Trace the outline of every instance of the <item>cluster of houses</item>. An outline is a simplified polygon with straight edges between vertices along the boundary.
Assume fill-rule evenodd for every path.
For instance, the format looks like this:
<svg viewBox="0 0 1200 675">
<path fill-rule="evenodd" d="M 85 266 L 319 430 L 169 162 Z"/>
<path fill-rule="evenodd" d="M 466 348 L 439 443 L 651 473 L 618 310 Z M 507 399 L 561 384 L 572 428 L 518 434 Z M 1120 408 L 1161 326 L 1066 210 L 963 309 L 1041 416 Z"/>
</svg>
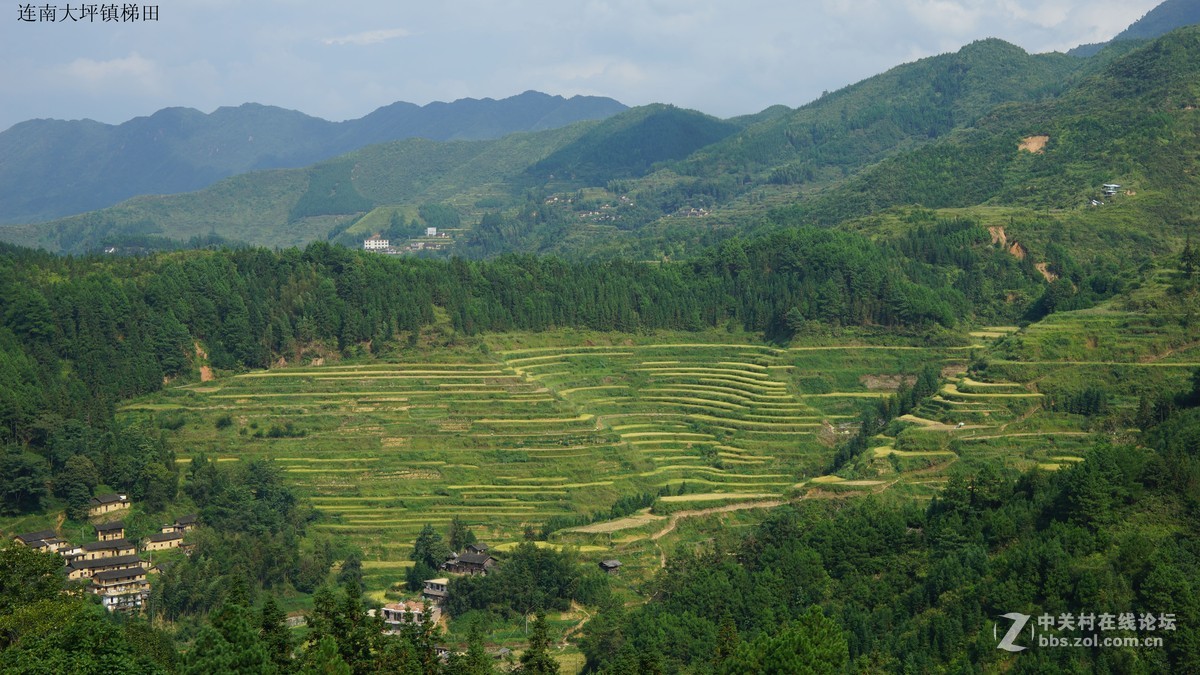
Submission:
<svg viewBox="0 0 1200 675">
<path fill-rule="evenodd" d="M 363 240 L 363 250 L 393 255 L 426 250 L 443 250 L 451 241 L 450 235 L 446 233 L 439 233 L 436 227 L 428 227 L 422 240 L 409 242 L 406 246 L 393 246 L 391 241 L 377 234 Z"/>
<path fill-rule="evenodd" d="M 398 632 L 404 624 L 414 623 L 419 624 L 426 620 L 426 610 L 430 613 L 429 620 L 436 623 L 440 618 L 441 612 L 449 596 L 449 577 L 440 577 L 424 581 L 420 602 L 409 600 L 385 605 L 382 610 L 385 626 L 385 632 Z M 488 545 L 478 542 L 467 545 L 462 553 L 455 553 L 438 568 L 442 571 L 457 576 L 476 575 L 485 575 L 496 566 L 497 560 L 490 555 Z M 598 562 L 599 568 L 609 574 L 617 574 L 622 564 L 618 559 L 609 559 Z"/>
<path fill-rule="evenodd" d="M 65 559 L 68 580 L 84 580 L 88 582 L 87 591 L 100 597 L 103 605 L 110 611 L 140 611 L 150 593 L 146 575 L 151 563 L 140 558 L 137 545 L 127 540 L 123 520 L 99 522 L 93 526 L 97 540 L 80 545 L 74 545 L 59 536 L 54 529 L 18 534 L 13 538 L 17 543 L 38 551 L 57 553 Z M 141 546 L 142 553 L 177 548 L 189 552 L 190 547 L 183 542 L 185 533 L 195 528 L 198 519 L 193 515 L 185 515 L 161 527 L 159 532 L 144 539 Z M 97 518 L 131 506 L 126 495 L 108 494 L 94 497 L 89 506 L 89 517 Z"/>
</svg>

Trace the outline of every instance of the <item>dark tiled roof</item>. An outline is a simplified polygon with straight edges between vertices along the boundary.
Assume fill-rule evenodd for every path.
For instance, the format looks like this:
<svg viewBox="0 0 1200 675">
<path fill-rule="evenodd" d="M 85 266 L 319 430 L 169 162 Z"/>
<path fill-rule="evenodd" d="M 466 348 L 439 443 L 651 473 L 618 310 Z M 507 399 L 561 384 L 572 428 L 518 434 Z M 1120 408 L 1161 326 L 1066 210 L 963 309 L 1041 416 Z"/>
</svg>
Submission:
<svg viewBox="0 0 1200 675">
<path fill-rule="evenodd" d="M 175 524 L 178 525 L 189 525 L 197 523 L 197 516 L 194 514 L 188 514 L 180 517 L 176 519 Z"/>
<path fill-rule="evenodd" d="M 614 568 L 619 567 L 623 564 L 618 560 L 614 559 L 610 559 L 599 562 L 600 566 L 606 568 Z"/>
<path fill-rule="evenodd" d="M 118 550 L 124 548 L 134 548 L 133 544 L 122 538 L 108 541 L 98 541 L 85 543 L 81 548 L 87 552 L 102 550 Z"/>
<path fill-rule="evenodd" d="M 130 569 L 109 570 L 97 573 L 93 576 L 93 580 L 108 581 L 127 578 L 134 578 L 138 576 L 144 576 L 145 572 L 144 569 L 138 568 L 128 568 Z"/>
<path fill-rule="evenodd" d="M 119 521 L 114 521 L 98 524 L 94 526 L 97 532 L 106 532 L 120 529 L 124 529 L 123 521 L 117 520 Z"/>
<path fill-rule="evenodd" d="M 53 530 L 45 530 L 17 535 L 15 538 L 27 544 L 36 541 L 57 538 L 57 533 Z"/>
<path fill-rule="evenodd" d="M 91 569 L 132 565 L 140 565 L 143 561 L 135 554 L 88 560 L 81 560 L 73 561 L 70 565 L 71 570 Z"/>
<path fill-rule="evenodd" d="M 467 545 L 467 550 L 471 552 L 478 553 L 483 553 L 489 550 L 489 546 L 485 543 L 479 542 L 475 542 Z"/>
<path fill-rule="evenodd" d="M 91 504 L 96 505 L 101 505 L 128 501 L 121 495 L 113 493 L 108 493 L 110 494 L 98 495 L 90 500 Z"/>
<path fill-rule="evenodd" d="M 183 538 L 182 533 L 173 532 L 169 533 L 161 533 L 149 535 L 146 541 L 153 542 L 161 542 L 173 540 L 178 540 Z"/>
<path fill-rule="evenodd" d="M 492 559 L 491 556 L 485 553 L 464 553 L 458 557 L 458 564 L 477 565 L 484 565 L 488 561 Z"/>
</svg>

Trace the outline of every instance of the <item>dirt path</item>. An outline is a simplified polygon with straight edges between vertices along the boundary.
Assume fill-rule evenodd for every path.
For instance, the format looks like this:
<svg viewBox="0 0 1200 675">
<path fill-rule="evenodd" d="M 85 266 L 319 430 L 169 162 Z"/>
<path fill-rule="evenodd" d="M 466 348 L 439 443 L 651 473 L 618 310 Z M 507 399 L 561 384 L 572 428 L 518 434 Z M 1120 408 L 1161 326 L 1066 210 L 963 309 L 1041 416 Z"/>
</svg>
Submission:
<svg viewBox="0 0 1200 675">
<path fill-rule="evenodd" d="M 572 635 L 579 632 L 585 624 L 593 617 L 583 606 L 573 600 L 570 604 L 572 611 L 578 611 L 584 615 L 579 622 L 564 632 L 561 642 L 560 648 L 566 647 L 568 643 L 568 638 Z"/>
<path fill-rule="evenodd" d="M 749 510 L 763 508 L 773 508 L 784 504 L 786 500 L 766 500 L 754 502 L 746 502 L 702 509 L 679 511 L 671 514 L 668 524 L 657 532 L 651 535 L 650 539 L 655 541 L 675 530 L 678 523 L 681 519 L 742 510 Z"/>
<path fill-rule="evenodd" d="M 763 508 L 772 508 L 785 504 L 786 500 L 765 500 L 767 501 L 746 502 L 702 509 L 679 511 L 671 514 L 668 524 L 650 537 L 658 550 L 661 568 L 665 568 L 666 555 L 658 543 L 658 540 L 675 530 L 680 520 L 684 518 L 697 517 L 720 513 Z"/>
</svg>

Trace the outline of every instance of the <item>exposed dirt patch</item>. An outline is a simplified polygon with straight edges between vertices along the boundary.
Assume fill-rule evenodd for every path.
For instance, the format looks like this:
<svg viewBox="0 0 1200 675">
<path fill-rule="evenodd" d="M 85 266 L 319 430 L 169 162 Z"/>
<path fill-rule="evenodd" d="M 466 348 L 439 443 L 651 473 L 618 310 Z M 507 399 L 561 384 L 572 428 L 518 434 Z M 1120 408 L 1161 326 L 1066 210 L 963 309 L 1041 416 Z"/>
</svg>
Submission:
<svg viewBox="0 0 1200 675">
<path fill-rule="evenodd" d="M 207 360 L 208 356 L 207 352 L 202 348 L 199 342 L 194 342 L 195 353 L 197 358 Z"/>
<path fill-rule="evenodd" d="M 880 390 L 893 391 L 897 390 L 902 382 L 906 381 L 910 384 L 914 383 L 916 378 L 912 376 L 906 377 L 902 375 L 863 375 L 858 380 L 869 390 Z"/>
<path fill-rule="evenodd" d="M 214 380 L 215 376 L 212 370 L 209 366 L 200 366 L 199 370 L 200 374 L 201 382 L 208 382 Z"/>
<path fill-rule="evenodd" d="M 590 525 L 572 529 L 573 532 L 590 533 L 609 533 L 628 529 L 632 529 L 644 526 L 648 524 L 664 520 L 665 516 L 658 516 L 647 514 L 643 514 L 615 520 L 597 523 Z"/>
<path fill-rule="evenodd" d="M 1038 135 L 1023 138 L 1019 145 L 1019 150 L 1043 155 L 1045 147 L 1050 139 L 1048 135 Z"/>
<path fill-rule="evenodd" d="M 1058 280 L 1059 276 L 1048 269 L 1049 263 L 1046 262 L 1036 263 L 1035 268 L 1040 272 L 1047 282 L 1053 282 Z M 1019 256 L 1022 258 L 1025 256 Z"/>
<path fill-rule="evenodd" d="M 991 244 L 998 244 L 1002 247 L 1007 247 L 1007 237 L 1003 226 L 992 226 L 987 228 L 991 236 Z"/>
<path fill-rule="evenodd" d="M 1020 242 L 1014 241 L 1008 249 L 1008 252 L 1013 256 L 1020 260 L 1024 260 L 1028 254 L 1027 250 Z"/>
<path fill-rule="evenodd" d="M 321 357 L 311 359 L 310 366 L 321 366 L 325 365 L 325 358 Z"/>
<path fill-rule="evenodd" d="M 959 377 L 964 374 L 964 369 L 962 365 L 957 365 L 953 364 L 951 365 L 944 366 L 940 372 L 940 377 L 943 379 L 951 379 Z"/>
</svg>

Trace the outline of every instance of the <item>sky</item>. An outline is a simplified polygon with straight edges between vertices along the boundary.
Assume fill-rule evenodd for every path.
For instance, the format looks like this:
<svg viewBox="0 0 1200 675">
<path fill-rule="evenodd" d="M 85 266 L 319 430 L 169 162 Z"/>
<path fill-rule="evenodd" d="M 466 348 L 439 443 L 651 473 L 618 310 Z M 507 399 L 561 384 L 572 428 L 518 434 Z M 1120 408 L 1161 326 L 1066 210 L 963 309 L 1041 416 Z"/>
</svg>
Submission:
<svg viewBox="0 0 1200 675">
<path fill-rule="evenodd" d="M 759 111 L 776 103 L 794 107 L 900 64 L 956 49 L 977 39 L 996 36 L 1036 53 L 1065 50 L 1080 44 L 1108 40 L 1157 5 L 1160 0 L 710 0 L 446 0 L 442 2 L 266 0 L 148 0 L 159 5 L 138 5 L 138 20 L 104 21 L 99 8 L 94 19 L 81 18 L 80 3 L 51 5 L 11 2 L 0 22 L 0 130 L 30 118 L 89 119 L 114 124 L 170 106 L 192 107 L 205 112 L 249 102 L 285 107 L 330 120 L 356 118 L 397 100 L 421 104 L 465 98 L 505 98 L 532 89 L 551 94 L 609 96 L 629 105 L 668 103 L 725 118 Z M 144 20 L 143 7 L 157 8 L 157 20 Z"/>
</svg>

